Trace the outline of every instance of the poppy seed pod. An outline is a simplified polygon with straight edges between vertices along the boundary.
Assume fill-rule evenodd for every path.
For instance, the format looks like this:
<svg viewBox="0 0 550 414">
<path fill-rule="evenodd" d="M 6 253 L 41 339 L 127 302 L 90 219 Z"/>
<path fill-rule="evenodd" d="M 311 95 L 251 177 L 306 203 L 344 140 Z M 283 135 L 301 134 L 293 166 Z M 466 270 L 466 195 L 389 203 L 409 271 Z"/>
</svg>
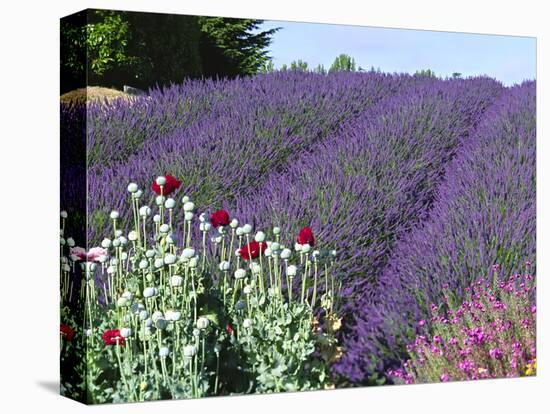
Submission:
<svg viewBox="0 0 550 414">
<path fill-rule="evenodd" d="M 188 201 L 186 202 L 185 202 L 183 206 L 184 210 L 184 211 L 188 212 L 192 212 L 195 208 L 195 206 L 193 202 Z"/>
<path fill-rule="evenodd" d="M 168 265 L 172 265 L 172 264 L 176 263 L 177 259 L 178 258 L 174 255 L 172 254 L 166 254 L 164 258 L 164 263 Z"/>
<path fill-rule="evenodd" d="M 246 295 L 249 295 L 252 291 L 252 289 L 250 285 L 246 285 L 243 289 L 243 293 Z"/>
<path fill-rule="evenodd" d="M 106 249 L 110 247 L 112 243 L 110 239 L 106 238 L 104 238 L 101 243 L 101 246 Z"/>
<path fill-rule="evenodd" d="M 179 321 L 181 319 L 181 315 L 182 315 L 180 311 L 167 311 L 167 313 L 170 312 L 170 318 L 168 318 L 172 321 Z"/>
<path fill-rule="evenodd" d="M 139 269 L 143 270 L 147 268 L 149 266 L 149 262 L 146 260 L 144 259 L 139 262 Z"/>
<path fill-rule="evenodd" d="M 140 312 L 140 311 L 145 309 L 143 304 L 141 303 L 135 303 L 130 306 L 131 312 L 135 314 Z"/>
<path fill-rule="evenodd" d="M 280 248 L 280 244 L 276 242 L 272 242 L 270 247 L 272 251 L 273 252 L 277 252 Z"/>
<path fill-rule="evenodd" d="M 135 183 L 130 183 L 127 188 L 128 192 L 132 193 L 136 193 L 138 190 L 139 189 L 137 184 Z"/>
<path fill-rule="evenodd" d="M 244 234 L 244 231 L 242 227 L 238 227 L 237 229 L 236 227 L 236 235 L 240 237 L 241 236 Z"/>
<path fill-rule="evenodd" d="M 194 215 L 194 213 L 190 211 L 186 211 L 184 215 L 184 219 L 187 221 L 191 221 L 193 219 Z"/>
<path fill-rule="evenodd" d="M 190 198 L 187 196 L 183 196 L 181 202 L 182 200 L 183 205 L 184 204 L 190 201 Z"/>
<path fill-rule="evenodd" d="M 222 237 L 220 236 L 215 236 L 211 237 L 211 242 L 217 244 L 221 243 L 222 239 Z"/>
<path fill-rule="evenodd" d="M 201 213 L 199 216 L 199 220 L 201 223 L 205 223 L 207 219 L 207 217 L 206 213 Z"/>
<path fill-rule="evenodd" d="M 136 231 L 132 230 L 133 231 L 130 231 L 128 235 L 128 239 L 131 241 L 136 241 L 138 238 L 138 233 Z"/>
<path fill-rule="evenodd" d="M 270 248 L 269 247 L 265 249 L 264 254 L 266 257 L 270 257 L 272 256 L 272 252 Z"/>
<path fill-rule="evenodd" d="M 209 324 L 209 320 L 205 317 L 199 317 L 197 320 L 196 325 L 198 329 L 204 330 L 208 328 Z"/>
<path fill-rule="evenodd" d="M 164 260 L 160 258 L 158 258 L 154 260 L 154 266 L 157 268 L 159 268 L 163 267 L 164 263 Z"/>
<path fill-rule="evenodd" d="M 298 253 L 299 252 L 302 250 L 302 245 L 298 243 L 295 243 L 295 249 Z"/>
<path fill-rule="evenodd" d="M 141 189 L 139 189 L 139 190 L 132 194 L 132 197 L 136 199 L 140 199 L 143 193 Z"/>
<path fill-rule="evenodd" d="M 280 255 L 282 259 L 287 260 L 291 257 L 292 253 L 292 251 L 290 249 L 286 248 L 282 250 L 281 255 Z"/>
<path fill-rule="evenodd" d="M 143 291 L 143 296 L 146 298 L 152 297 L 156 295 L 157 289 L 153 287 L 146 287 Z"/>
<path fill-rule="evenodd" d="M 250 328 L 251 327 L 253 323 L 251 319 L 247 318 L 248 319 L 244 319 L 243 323 L 243 327 L 246 329 Z"/>
<path fill-rule="evenodd" d="M 233 219 L 232 219 L 229 225 L 230 227 L 234 229 L 238 227 L 239 223 L 239 221 L 235 218 Z"/>
<path fill-rule="evenodd" d="M 129 292 L 130 291 L 126 291 L 120 296 L 123 297 L 124 297 L 129 300 L 132 300 L 134 296 L 133 293 Z"/>
<path fill-rule="evenodd" d="M 120 297 L 117 301 L 117 306 L 120 307 L 124 307 L 128 305 L 129 303 L 128 299 L 124 297 Z"/>
<path fill-rule="evenodd" d="M 185 248 L 182 252 L 181 257 L 185 259 L 189 259 L 193 257 L 195 254 L 195 249 L 191 248 Z"/>
<path fill-rule="evenodd" d="M 307 254 L 308 253 L 311 251 L 311 246 L 308 244 L 304 244 L 303 246 L 302 244 L 301 250 L 302 252 Z"/>
<path fill-rule="evenodd" d="M 120 242 L 121 246 L 126 246 L 128 244 L 128 240 L 124 236 L 120 236 L 118 239 Z"/>
<path fill-rule="evenodd" d="M 67 244 L 69 247 L 73 247 L 75 246 L 75 242 L 73 238 L 70 237 L 66 239 Z"/>
<path fill-rule="evenodd" d="M 242 228 L 244 234 L 250 234 L 252 231 L 252 226 L 249 224 L 245 224 Z"/>
<path fill-rule="evenodd" d="M 132 334 L 132 332 L 131 328 L 121 328 L 120 331 L 120 335 L 125 338 L 129 338 Z"/>
<path fill-rule="evenodd" d="M 162 186 L 164 186 L 166 183 L 166 177 L 162 176 L 158 176 L 155 181 L 157 185 Z"/>
<path fill-rule="evenodd" d="M 226 233 L 224 226 L 219 226 L 218 229 L 218 233 L 221 235 L 227 234 Z"/>
<path fill-rule="evenodd" d="M 266 237 L 265 233 L 261 231 L 258 231 L 255 236 L 255 241 L 260 242 L 264 242 Z"/>
<path fill-rule="evenodd" d="M 108 266 L 106 271 L 107 271 L 108 274 L 113 274 L 115 272 L 115 268 L 112 266 Z"/>
<path fill-rule="evenodd" d="M 280 234 L 281 230 L 279 227 L 274 227 L 273 230 L 273 234 L 276 235 Z"/>
<path fill-rule="evenodd" d="M 120 238 L 123 234 L 122 230 L 116 230 L 115 232 L 115 236 L 116 238 Z"/>
<path fill-rule="evenodd" d="M 141 321 L 145 321 L 149 316 L 149 313 L 145 310 L 143 310 L 139 312 L 139 318 Z"/>
<path fill-rule="evenodd" d="M 156 322 L 158 319 L 163 318 L 163 313 L 159 311 L 155 311 L 154 313 L 153 311 L 152 318 L 153 322 Z"/>
<path fill-rule="evenodd" d="M 176 203 L 176 201 L 172 198 L 167 198 L 164 204 L 165 208 L 169 209 L 173 209 L 175 207 Z"/>
<path fill-rule="evenodd" d="M 66 240 L 62 237 L 60 239 L 60 243 L 63 247 L 66 243 Z"/>
<path fill-rule="evenodd" d="M 219 269 L 222 271 L 228 271 L 230 268 L 230 263 L 227 261 L 221 261 L 219 265 Z"/>
<path fill-rule="evenodd" d="M 155 251 L 151 249 L 145 252 L 145 256 L 148 258 L 153 258 L 155 255 Z"/>
<path fill-rule="evenodd" d="M 66 219 L 68 216 L 67 212 L 65 211 L 61 211 L 60 214 L 61 218 Z"/>
<path fill-rule="evenodd" d="M 166 328 L 168 324 L 167 320 L 163 318 L 158 318 L 155 322 L 155 326 L 157 329 L 162 330 L 166 329 Z"/>
<path fill-rule="evenodd" d="M 159 195 L 159 196 L 156 197 L 155 200 L 156 205 L 159 206 L 163 205 L 166 199 L 164 196 Z"/>
<path fill-rule="evenodd" d="M 164 358 L 166 358 L 169 354 L 170 352 L 168 347 L 161 347 L 159 350 L 159 357 Z"/>
<path fill-rule="evenodd" d="M 119 217 L 119 213 L 116 211 L 112 211 L 110 214 L 110 218 L 114 220 L 118 219 Z"/>
<path fill-rule="evenodd" d="M 246 271 L 243 269 L 237 269 L 234 274 L 235 278 L 238 279 L 244 279 L 246 276 Z"/>
<path fill-rule="evenodd" d="M 161 219 L 160 215 L 156 214 L 158 215 L 154 215 L 153 220 L 155 223 L 159 223 L 161 220 Z"/>
<path fill-rule="evenodd" d="M 160 232 L 164 234 L 167 234 L 170 230 L 170 226 L 167 224 L 162 224 L 159 229 Z"/>
<path fill-rule="evenodd" d="M 297 273 L 297 267 L 294 265 L 289 265 L 287 268 L 287 275 L 290 276 L 295 276 Z"/>
<path fill-rule="evenodd" d="M 193 345 L 186 345 L 183 351 L 184 357 L 188 358 L 192 358 L 196 353 L 196 347 Z"/>
<path fill-rule="evenodd" d="M 191 258 L 188 263 L 188 267 L 191 268 L 196 268 L 198 265 L 198 260 L 199 260 L 197 256 Z"/>
<path fill-rule="evenodd" d="M 183 277 L 178 275 L 175 275 L 171 277 L 171 286 L 174 287 L 179 287 L 183 285 Z"/>
<path fill-rule="evenodd" d="M 117 248 L 121 246 L 121 243 L 119 239 L 115 239 L 114 241 L 113 239 L 112 246 L 116 248 Z"/>
<path fill-rule="evenodd" d="M 140 216 L 145 217 L 150 215 L 151 214 L 151 210 L 150 207 L 146 206 L 142 206 L 139 210 L 139 212 Z"/>
<path fill-rule="evenodd" d="M 259 264 L 252 262 L 250 265 L 251 272 L 254 274 L 258 274 L 261 273 L 261 266 Z"/>
</svg>

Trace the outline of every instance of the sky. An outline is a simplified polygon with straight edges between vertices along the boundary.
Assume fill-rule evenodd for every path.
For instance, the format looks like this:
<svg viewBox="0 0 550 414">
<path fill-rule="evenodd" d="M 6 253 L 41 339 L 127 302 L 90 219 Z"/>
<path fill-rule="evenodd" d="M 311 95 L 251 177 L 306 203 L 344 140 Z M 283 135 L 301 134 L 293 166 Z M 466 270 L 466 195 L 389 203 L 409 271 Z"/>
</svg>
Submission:
<svg viewBox="0 0 550 414">
<path fill-rule="evenodd" d="M 273 35 L 273 41 L 269 48 L 276 69 L 295 60 L 304 60 L 311 69 L 322 63 L 327 70 L 338 54 L 345 53 L 353 57 L 357 65 L 367 70 L 372 66 L 384 72 L 403 72 L 412 73 L 421 69 L 431 69 L 438 76 L 451 76 L 453 72 L 461 72 L 463 77 L 479 75 L 487 75 L 498 80 L 509 86 L 527 79 L 536 79 L 536 39 L 527 37 L 475 34 L 367 27 L 342 25 L 272 21 L 264 21 L 259 30 L 264 30 L 276 27 L 282 28 Z"/>
</svg>

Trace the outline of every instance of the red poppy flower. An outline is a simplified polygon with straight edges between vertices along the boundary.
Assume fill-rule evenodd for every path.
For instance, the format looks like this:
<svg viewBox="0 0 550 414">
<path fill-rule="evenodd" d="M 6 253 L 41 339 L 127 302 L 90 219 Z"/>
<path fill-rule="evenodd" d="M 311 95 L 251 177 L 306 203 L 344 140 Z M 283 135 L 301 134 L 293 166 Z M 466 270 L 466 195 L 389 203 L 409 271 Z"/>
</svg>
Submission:
<svg viewBox="0 0 550 414">
<path fill-rule="evenodd" d="M 117 340 L 119 345 L 124 345 L 124 338 L 121 334 L 119 329 L 113 329 L 109 330 L 106 330 L 103 334 L 102 336 L 104 341 L 104 346 L 113 345 L 117 345 Z"/>
<path fill-rule="evenodd" d="M 69 342 L 73 339 L 74 335 L 74 330 L 70 327 L 69 326 L 64 324 L 60 324 L 60 333 L 63 339 L 64 339 Z"/>
<path fill-rule="evenodd" d="M 308 244 L 313 247 L 315 246 L 315 240 L 312 229 L 309 227 L 305 227 L 300 230 L 300 231 L 297 237 L 297 242 L 300 244 L 305 245 L 303 244 Z"/>
<path fill-rule="evenodd" d="M 231 325 L 229 324 L 226 325 L 226 330 L 229 335 L 232 335 L 233 333 L 233 329 Z"/>
<path fill-rule="evenodd" d="M 216 228 L 220 226 L 226 226 L 230 224 L 230 220 L 229 213 L 225 210 L 218 210 L 212 214 L 210 218 L 210 221 L 213 227 Z"/>
<path fill-rule="evenodd" d="M 263 254 L 268 245 L 264 242 L 259 242 L 253 241 L 246 245 L 240 248 L 239 253 L 241 257 L 245 260 L 249 260 L 257 258 L 261 254 Z"/>
<path fill-rule="evenodd" d="M 176 190 L 181 186 L 181 182 L 176 177 L 169 175 L 165 175 L 166 182 L 164 186 L 163 185 L 162 195 L 166 196 L 170 194 Z M 160 186 L 156 182 L 156 180 L 153 180 L 152 185 L 152 189 L 157 195 L 161 195 L 161 190 Z"/>
</svg>

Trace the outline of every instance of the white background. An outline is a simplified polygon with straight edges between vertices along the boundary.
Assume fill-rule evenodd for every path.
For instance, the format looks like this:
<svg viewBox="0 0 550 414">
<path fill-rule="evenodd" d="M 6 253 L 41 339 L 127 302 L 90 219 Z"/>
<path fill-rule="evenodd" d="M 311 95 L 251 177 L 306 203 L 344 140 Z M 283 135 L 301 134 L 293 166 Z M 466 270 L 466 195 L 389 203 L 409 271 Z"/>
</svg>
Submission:
<svg viewBox="0 0 550 414">
<path fill-rule="evenodd" d="M 548 341 L 547 278 L 548 260 L 544 249 L 548 247 L 548 170 L 549 154 L 543 135 L 548 119 L 549 97 L 548 80 L 550 39 L 545 1 L 415 0 L 391 1 L 282 1 L 187 1 L 183 0 L 143 1 L 96 1 L 64 0 L 56 2 L 12 0 L 3 3 L 0 15 L 0 158 L 1 177 L 0 254 L 0 409 L 4 412 L 116 412 L 258 412 L 416 412 L 468 413 L 489 412 L 540 412 L 549 395 Z M 245 17 L 483 33 L 538 36 L 538 261 L 539 311 L 538 378 L 432 385 L 388 387 L 259 396 L 213 398 L 193 401 L 178 401 L 87 407 L 57 396 L 58 360 L 58 305 L 57 274 L 59 151 L 58 110 L 58 41 L 59 17 L 88 7 Z"/>
</svg>

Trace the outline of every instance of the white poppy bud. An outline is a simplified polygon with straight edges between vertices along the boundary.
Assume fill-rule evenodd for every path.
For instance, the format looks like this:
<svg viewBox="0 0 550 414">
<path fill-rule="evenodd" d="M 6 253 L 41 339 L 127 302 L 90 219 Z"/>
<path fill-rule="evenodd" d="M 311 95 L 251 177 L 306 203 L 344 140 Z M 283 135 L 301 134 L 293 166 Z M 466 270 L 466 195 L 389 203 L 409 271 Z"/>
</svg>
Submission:
<svg viewBox="0 0 550 414">
<path fill-rule="evenodd" d="M 239 223 L 239 221 L 235 218 L 233 219 L 232 219 L 229 225 L 230 227 L 234 229 L 238 227 Z"/>
<path fill-rule="evenodd" d="M 255 236 L 255 241 L 258 242 L 264 242 L 266 237 L 265 233 L 261 231 L 258 231 Z"/>
<path fill-rule="evenodd" d="M 66 240 L 62 237 L 60 239 L 60 243 L 63 247 L 66 243 Z"/>
<path fill-rule="evenodd" d="M 120 334 L 123 338 L 127 338 L 131 337 L 132 333 L 132 332 L 131 328 L 121 328 L 120 330 Z"/>
<path fill-rule="evenodd" d="M 294 265 L 289 265 L 287 268 L 287 275 L 290 276 L 295 276 L 297 273 L 297 267 Z"/>
<path fill-rule="evenodd" d="M 153 322 L 155 322 L 160 319 L 164 317 L 162 312 L 158 311 L 154 311 L 152 317 Z"/>
<path fill-rule="evenodd" d="M 273 256 L 272 255 L 272 250 L 270 248 L 266 248 L 264 252 L 264 256 L 269 257 Z"/>
<path fill-rule="evenodd" d="M 116 238 L 120 238 L 123 234 L 122 230 L 118 229 L 120 230 L 116 230 L 115 232 L 115 236 Z"/>
<path fill-rule="evenodd" d="M 240 257 L 241 255 L 240 249 L 236 249 L 235 252 L 235 256 Z"/>
<path fill-rule="evenodd" d="M 161 220 L 161 219 L 160 215 L 156 214 L 158 215 L 154 215 L 153 220 L 155 223 L 159 223 Z"/>
<path fill-rule="evenodd" d="M 120 236 L 118 239 L 120 242 L 121 246 L 126 246 L 128 244 L 128 240 L 124 236 Z"/>
<path fill-rule="evenodd" d="M 274 227 L 273 230 L 273 234 L 276 235 L 280 234 L 281 230 L 279 227 Z"/>
<path fill-rule="evenodd" d="M 181 202 L 182 200 L 183 205 L 184 204 L 190 201 L 190 198 L 187 196 L 183 196 Z"/>
<path fill-rule="evenodd" d="M 133 194 L 131 195 L 136 199 L 140 199 L 143 193 L 141 189 L 140 189 Z"/>
<path fill-rule="evenodd" d="M 302 249 L 302 245 L 298 243 L 295 243 L 295 251 L 300 252 Z"/>
<path fill-rule="evenodd" d="M 69 247 L 73 247 L 75 246 L 75 242 L 73 238 L 70 237 L 66 239 L 67 244 Z"/>
<path fill-rule="evenodd" d="M 139 262 L 139 269 L 143 270 L 147 268 L 149 266 L 149 262 L 146 260 L 144 259 Z"/>
<path fill-rule="evenodd" d="M 151 214 L 151 210 L 150 207 L 146 206 L 142 206 L 139 210 L 139 212 L 140 216 L 145 217 L 149 216 Z"/>
<path fill-rule="evenodd" d="M 243 293 L 246 295 L 249 295 L 252 291 L 252 289 L 250 285 L 246 285 L 243 289 Z"/>
<path fill-rule="evenodd" d="M 206 213 L 201 213 L 199 216 L 199 220 L 201 223 L 205 223 L 207 221 L 207 217 Z"/>
<path fill-rule="evenodd" d="M 106 238 L 104 238 L 101 243 L 101 246 L 106 249 L 108 249 L 111 245 L 112 243 L 110 239 Z"/>
<path fill-rule="evenodd" d="M 226 234 L 225 227 L 223 226 L 219 226 L 218 229 L 217 228 L 219 234 L 222 235 Z"/>
<path fill-rule="evenodd" d="M 243 229 L 243 233 L 246 234 L 250 234 L 252 231 L 252 226 L 250 224 L 246 224 L 241 228 Z"/>
<path fill-rule="evenodd" d="M 311 251 L 311 246 L 308 244 L 303 244 L 301 250 L 302 252 L 307 254 L 308 253 Z"/>
<path fill-rule="evenodd" d="M 186 248 L 184 249 L 183 250 L 181 256 L 184 259 L 188 259 L 192 258 L 195 254 L 195 249 L 191 248 Z"/>
<path fill-rule="evenodd" d="M 108 266 L 107 270 L 106 270 L 108 274 L 113 274 L 115 271 L 115 267 L 111 266 Z"/>
<path fill-rule="evenodd" d="M 270 247 L 272 251 L 273 252 L 277 252 L 280 248 L 280 244 L 276 242 L 272 242 Z"/>
<path fill-rule="evenodd" d="M 68 272 L 72 271 L 71 270 L 71 269 L 70 265 L 66 264 L 64 264 L 62 268 L 63 268 L 63 271 Z"/>
<path fill-rule="evenodd" d="M 124 307 L 128 305 L 129 303 L 128 299 L 124 297 L 120 297 L 117 301 L 117 306 L 120 307 Z"/>
<path fill-rule="evenodd" d="M 178 258 L 174 255 L 172 254 L 166 254 L 164 258 L 164 263 L 168 265 L 172 265 L 172 264 L 176 263 L 177 259 Z"/>
<path fill-rule="evenodd" d="M 103 264 L 104 263 L 106 263 L 108 261 L 109 257 L 105 255 L 102 255 L 98 257 L 98 261 Z"/>
<path fill-rule="evenodd" d="M 160 258 L 156 258 L 154 262 L 154 266 L 157 268 L 161 268 L 164 264 L 164 260 Z"/>
<path fill-rule="evenodd" d="M 252 262 L 249 267 L 250 267 L 252 273 L 255 274 L 259 274 L 261 272 L 261 268 L 260 265 L 254 262 Z"/>
<path fill-rule="evenodd" d="M 183 351 L 184 357 L 188 358 L 192 358 L 196 353 L 196 347 L 193 345 L 186 345 Z"/>
<path fill-rule="evenodd" d="M 149 313 L 145 310 L 141 310 L 139 314 L 139 318 L 141 321 L 145 321 L 149 316 Z"/>
<path fill-rule="evenodd" d="M 156 184 L 160 186 L 164 186 L 166 183 L 166 178 L 163 176 L 158 176 L 156 179 Z"/>
<path fill-rule="evenodd" d="M 133 293 L 129 292 L 130 291 L 126 291 L 120 296 L 123 297 L 129 300 L 130 301 L 132 300 L 134 296 Z"/>
<path fill-rule="evenodd" d="M 241 236 L 245 233 L 244 232 L 242 227 L 238 227 L 236 230 L 236 234 L 237 236 Z"/>
<path fill-rule="evenodd" d="M 168 198 L 165 202 L 164 204 L 166 209 L 173 209 L 175 206 L 176 205 L 176 201 L 172 198 Z"/>
<path fill-rule="evenodd" d="M 159 357 L 164 358 L 166 358 L 169 354 L 170 352 L 168 347 L 161 347 L 159 350 Z"/>
<path fill-rule="evenodd" d="M 188 201 L 186 202 L 185 202 L 183 206 L 184 210 L 184 211 L 188 212 L 192 212 L 195 208 L 195 206 L 193 202 Z"/>
<path fill-rule="evenodd" d="M 222 271 L 228 271 L 230 267 L 230 263 L 227 261 L 222 261 L 219 265 L 219 269 Z"/>
<path fill-rule="evenodd" d="M 183 277 L 178 275 L 175 275 L 171 277 L 171 286 L 174 287 L 179 287 L 183 285 L 183 281 L 184 281 Z"/>
<path fill-rule="evenodd" d="M 282 259 L 286 260 L 290 258 L 292 254 L 291 250 L 286 248 L 282 250 L 281 255 L 280 255 Z"/>
<path fill-rule="evenodd" d="M 170 226 L 167 224 L 162 224 L 159 229 L 160 232 L 164 234 L 167 234 L 170 230 Z"/>
<path fill-rule="evenodd" d="M 337 251 L 335 250 L 331 250 L 330 254 L 332 255 L 330 256 L 336 257 L 337 255 Z"/>
<path fill-rule="evenodd" d="M 190 259 L 189 258 L 188 267 L 191 268 L 196 268 L 198 265 L 198 256 L 197 258 L 196 256 Z"/>
<path fill-rule="evenodd" d="M 146 298 L 152 297 L 156 295 L 156 288 L 152 287 L 146 287 L 143 291 L 143 296 Z"/>
<path fill-rule="evenodd" d="M 61 218 L 66 219 L 68 216 L 67 212 L 65 211 L 61 211 L 60 214 Z"/>
<path fill-rule="evenodd" d="M 136 193 L 138 190 L 139 189 L 137 184 L 135 183 L 130 183 L 127 188 L 128 192 L 132 193 Z"/>
<path fill-rule="evenodd" d="M 117 248 L 121 246 L 121 242 L 118 238 L 114 240 L 113 239 L 112 246 L 116 248 Z"/>
<path fill-rule="evenodd" d="M 211 242 L 217 244 L 221 243 L 222 239 L 222 237 L 220 236 L 215 236 L 211 237 Z"/>
<path fill-rule="evenodd" d="M 253 324 L 251 319 L 247 318 L 245 319 L 244 319 L 243 323 L 243 327 L 246 329 L 250 328 L 252 325 Z"/>
<path fill-rule="evenodd" d="M 208 328 L 209 324 L 209 320 L 205 317 L 199 317 L 197 320 L 196 325 L 198 329 L 204 330 Z"/>
<path fill-rule="evenodd" d="M 235 278 L 238 279 L 244 279 L 246 276 L 246 271 L 243 269 L 237 269 L 234 274 Z"/>
<path fill-rule="evenodd" d="M 193 219 L 194 215 L 194 213 L 190 211 L 186 211 L 184 215 L 184 219 L 187 221 L 191 221 Z"/>
<path fill-rule="evenodd" d="M 128 239 L 131 241 L 136 241 L 138 238 L 138 233 L 136 231 L 132 230 L 133 231 L 130 231 L 128 235 Z"/>
<path fill-rule="evenodd" d="M 164 196 L 159 195 L 159 196 L 156 197 L 155 200 L 156 205 L 159 206 L 163 205 L 166 199 Z"/>
<path fill-rule="evenodd" d="M 155 251 L 150 249 L 145 252 L 145 256 L 148 258 L 153 258 L 155 255 Z"/>
<path fill-rule="evenodd" d="M 112 211 L 110 214 L 110 218 L 114 220 L 118 219 L 119 217 L 119 213 L 116 211 Z"/>
</svg>

